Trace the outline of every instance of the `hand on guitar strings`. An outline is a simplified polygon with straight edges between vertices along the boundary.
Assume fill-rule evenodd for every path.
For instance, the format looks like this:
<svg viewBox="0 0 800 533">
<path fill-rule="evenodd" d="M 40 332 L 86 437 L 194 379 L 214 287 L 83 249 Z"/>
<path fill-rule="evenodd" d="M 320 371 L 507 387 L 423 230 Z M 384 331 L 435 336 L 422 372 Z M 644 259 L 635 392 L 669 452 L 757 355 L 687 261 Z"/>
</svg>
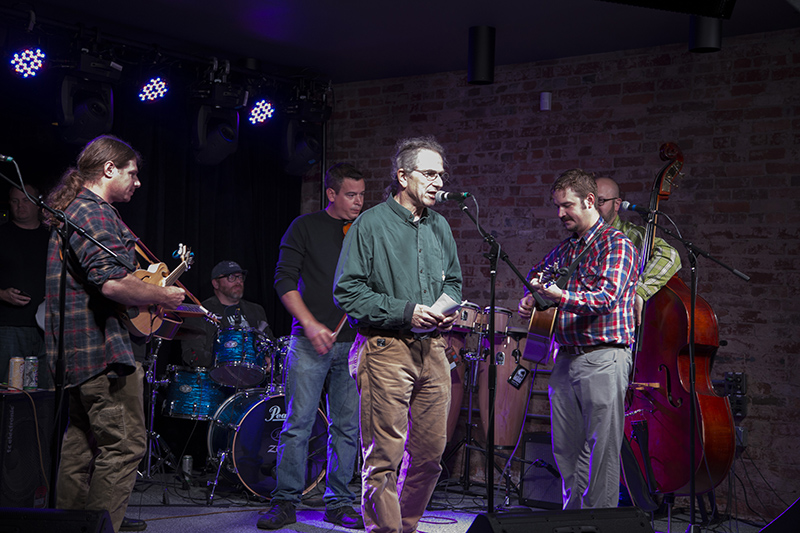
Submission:
<svg viewBox="0 0 800 533">
<path fill-rule="evenodd" d="M 562 290 L 551 281 L 542 283 L 542 275 L 541 273 L 529 281 L 533 290 L 545 300 L 556 303 L 560 302 L 562 295 Z M 518 312 L 522 318 L 530 318 L 535 303 L 532 294 L 527 294 L 519 301 Z"/>
</svg>

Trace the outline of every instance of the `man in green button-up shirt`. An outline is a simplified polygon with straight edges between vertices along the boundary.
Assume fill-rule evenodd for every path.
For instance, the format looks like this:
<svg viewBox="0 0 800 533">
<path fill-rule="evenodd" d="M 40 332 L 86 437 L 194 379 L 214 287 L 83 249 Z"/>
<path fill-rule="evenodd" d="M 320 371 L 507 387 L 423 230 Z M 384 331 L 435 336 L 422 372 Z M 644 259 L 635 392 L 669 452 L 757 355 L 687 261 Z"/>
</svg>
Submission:
<svg viewBox="0 0 800 533">
<path fill-rule="evenodd" d="M 393 160 L 393 180 L 387 200 L 362 214 L 353 224 L 344 241 L 334 281 L 334 300 L 360 330 L 351 355 L 358 357 L 354 363 L 360 398 L 360 422 L 364 471 L 362 475 L 362 508 L 366 530 L 387 533 L 415 530 L 433 491 L 441 470 L 440 461 L 446 442 L 446 423 L 450 399 L 450 369 L 445 353 L 446 344 L 439 332 L 451 329 L 456 313 L 446 316 L 431 307 L 443 293 L 456 302 L 461 302 L 461 272 L 455 243 L 447 220 L 430 209 L 435 203 L 435 196 L 446 180 L 444 150 L 432 137 L 401 140 Z"/>
</svg>

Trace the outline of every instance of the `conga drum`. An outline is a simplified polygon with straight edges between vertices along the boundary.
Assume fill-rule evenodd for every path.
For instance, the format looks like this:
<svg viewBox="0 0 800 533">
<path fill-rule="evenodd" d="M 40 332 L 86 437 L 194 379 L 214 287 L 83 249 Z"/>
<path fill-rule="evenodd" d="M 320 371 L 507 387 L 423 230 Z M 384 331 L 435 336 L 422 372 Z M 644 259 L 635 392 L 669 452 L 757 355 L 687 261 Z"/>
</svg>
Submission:
<svg viewBox="0 0 800 533">
<path fill-rule="evenodd" d="M 523 360 L 521 356 L 526 339 L 525 330 L 521 328 L 508 328 L 509 332 L 495 333 L 495 351 L 497 355 L 495 401 L 495 447 L 512 449 L 516 446 L 525 418 L 532 380 L 525 377 L 530 370 L 529 363 Z M 488 382 L 488 370 L 490 362 L 489 357 L 478 363 L 478 399 L 484 442 L 486 437 L 490 412 Z M 490 349 L 489 342 L 490 338 L 486 336 L 483 340 L 484 349 Z M 508 381 L 514 375 L 513 384 Z M 520 385 L 518 389 L 515 384 Z"/>
<path fill-rule="evenodd" d="M 442 335 L 447 343 L 446 352 L 451 363 L 451 400 L 449 412 L 447 420 L 447 442 L 451 441 L 457 425 L 463 401 L 464 391 L 464 387 L 465 363 L 463 357 L 463 351 L 465 346 L 466 334 L 452 331 Z"/>
</svg>

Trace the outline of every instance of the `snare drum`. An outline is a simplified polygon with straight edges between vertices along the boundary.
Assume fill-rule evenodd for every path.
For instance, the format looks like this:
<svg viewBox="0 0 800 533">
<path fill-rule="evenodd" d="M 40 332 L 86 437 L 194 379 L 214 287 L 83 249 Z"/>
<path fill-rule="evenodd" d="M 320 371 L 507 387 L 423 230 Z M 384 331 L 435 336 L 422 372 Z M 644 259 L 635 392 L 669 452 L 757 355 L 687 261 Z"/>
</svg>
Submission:
<svg viewBox="0 0 800 533">
<path fill-rule="evenodd" d="M 207 368 L 193 368 L 169 365 L 167 371 L 169 381 L 162 410 L 164 416 L 197 420 L 207 420 L 230 394 L 222 386 L 211 379 Z"/>
<path fill-rule="evenodd" d="M 453 324 L 452 330 L 468 333 L 474 332 L 479 324 L 479 320 L 481 313 L 480 306 L 470 302 L 465 302 L 461 307 Z"/>
<path fill-rule="evenodd" d="M 506 330 L 510 323 L 512 315 L 512 311 L 506 308 L 496 306 L 494 314 L 494 330 L 497 335 L 505 335 Z M 491 307 L 486 307 L 481 315 L 479 329 L 481 333 L 485 335 L 488 334 L 489 325 L 491 313 Z"/>
<path fill-rule="evenodd" d="M 277 450 L 280 432 L 287 415 L 284 395 L 268 396 L 266 389 L 250 389 L 231 396 L 217 410 L 209 426 L 207 441 L 209 457 L 217 457 L 222 451 L 227 454 L 221 469 L 223 475 L 233 483 L 241 483 L 254 494 L 268 499 L 276 485 Z M 305 494 L 316 486 L 325 474 L 328 422 L 322 410 L 318 409 L 308 444 L 308 459 L 305 468 Z"/>
<path fill-rule="evenodd" d="M 251 387 L 257 385 L 263 381 L 267 374 L 267 356 L 272 344 L 262 332 L 253 328 L 239 328 L 233 327 L 220 330 L 214 343 L 215 366 L 210 372 L 212 379 L 221 384 L 233 387 Z"/>
</svg>

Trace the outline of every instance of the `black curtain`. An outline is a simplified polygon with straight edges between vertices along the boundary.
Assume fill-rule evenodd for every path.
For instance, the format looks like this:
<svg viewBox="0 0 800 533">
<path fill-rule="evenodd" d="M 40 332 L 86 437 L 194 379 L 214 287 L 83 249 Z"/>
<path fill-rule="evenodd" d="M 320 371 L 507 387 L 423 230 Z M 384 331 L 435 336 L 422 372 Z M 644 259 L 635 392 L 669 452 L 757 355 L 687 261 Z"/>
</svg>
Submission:
<svg viewBox="0 0 800 533">
<path fill-rule="evenodd" d="M 143 155 L 144 163 L 139 171 L 142 185 L 129 204 L 117 204 L 123 219 L 153 253 L 172 270 L 179 262 L 171 257 L 179 242 L 186 244 L 195 254 L 194 266 L 179 279 L 201 301 L 212 294 L 210 272 L 214 264 L 224 259 L 234 260 L 249 271 L 244 298 L 263 304 L 275 335 L 288 335 L 292 321 L 272 289 L 273 275 L 281 236 L 300 210 L 301 178 L 287 175 L 283 169 L 284 120 L 279 116 L 260 128 L 252 127 L 241 110 L 238 150 L 218 164 L 211 166 L 200 165 L 193 158 L 192 131 L 195 112 L 185 95 L 173 94 L 164 102 L 147 105 L 137 101 L 133 87 L 115 87 L 113 134 L 132 144 Z M 26 183 L 33 183 L 45 193 L 75 160 L 82 146 L 63 142 L 55 123 L 58 79 L 54 73 L 35 80 L 19 80 L 5 69 L 0 75 L 0 153 L 15 157 Z M 11 163 L 0 163 L 0 172 L 14 179 L 17 173 Z M 2 203 L 7 198 L 3 180 Z"/>
</svg>

